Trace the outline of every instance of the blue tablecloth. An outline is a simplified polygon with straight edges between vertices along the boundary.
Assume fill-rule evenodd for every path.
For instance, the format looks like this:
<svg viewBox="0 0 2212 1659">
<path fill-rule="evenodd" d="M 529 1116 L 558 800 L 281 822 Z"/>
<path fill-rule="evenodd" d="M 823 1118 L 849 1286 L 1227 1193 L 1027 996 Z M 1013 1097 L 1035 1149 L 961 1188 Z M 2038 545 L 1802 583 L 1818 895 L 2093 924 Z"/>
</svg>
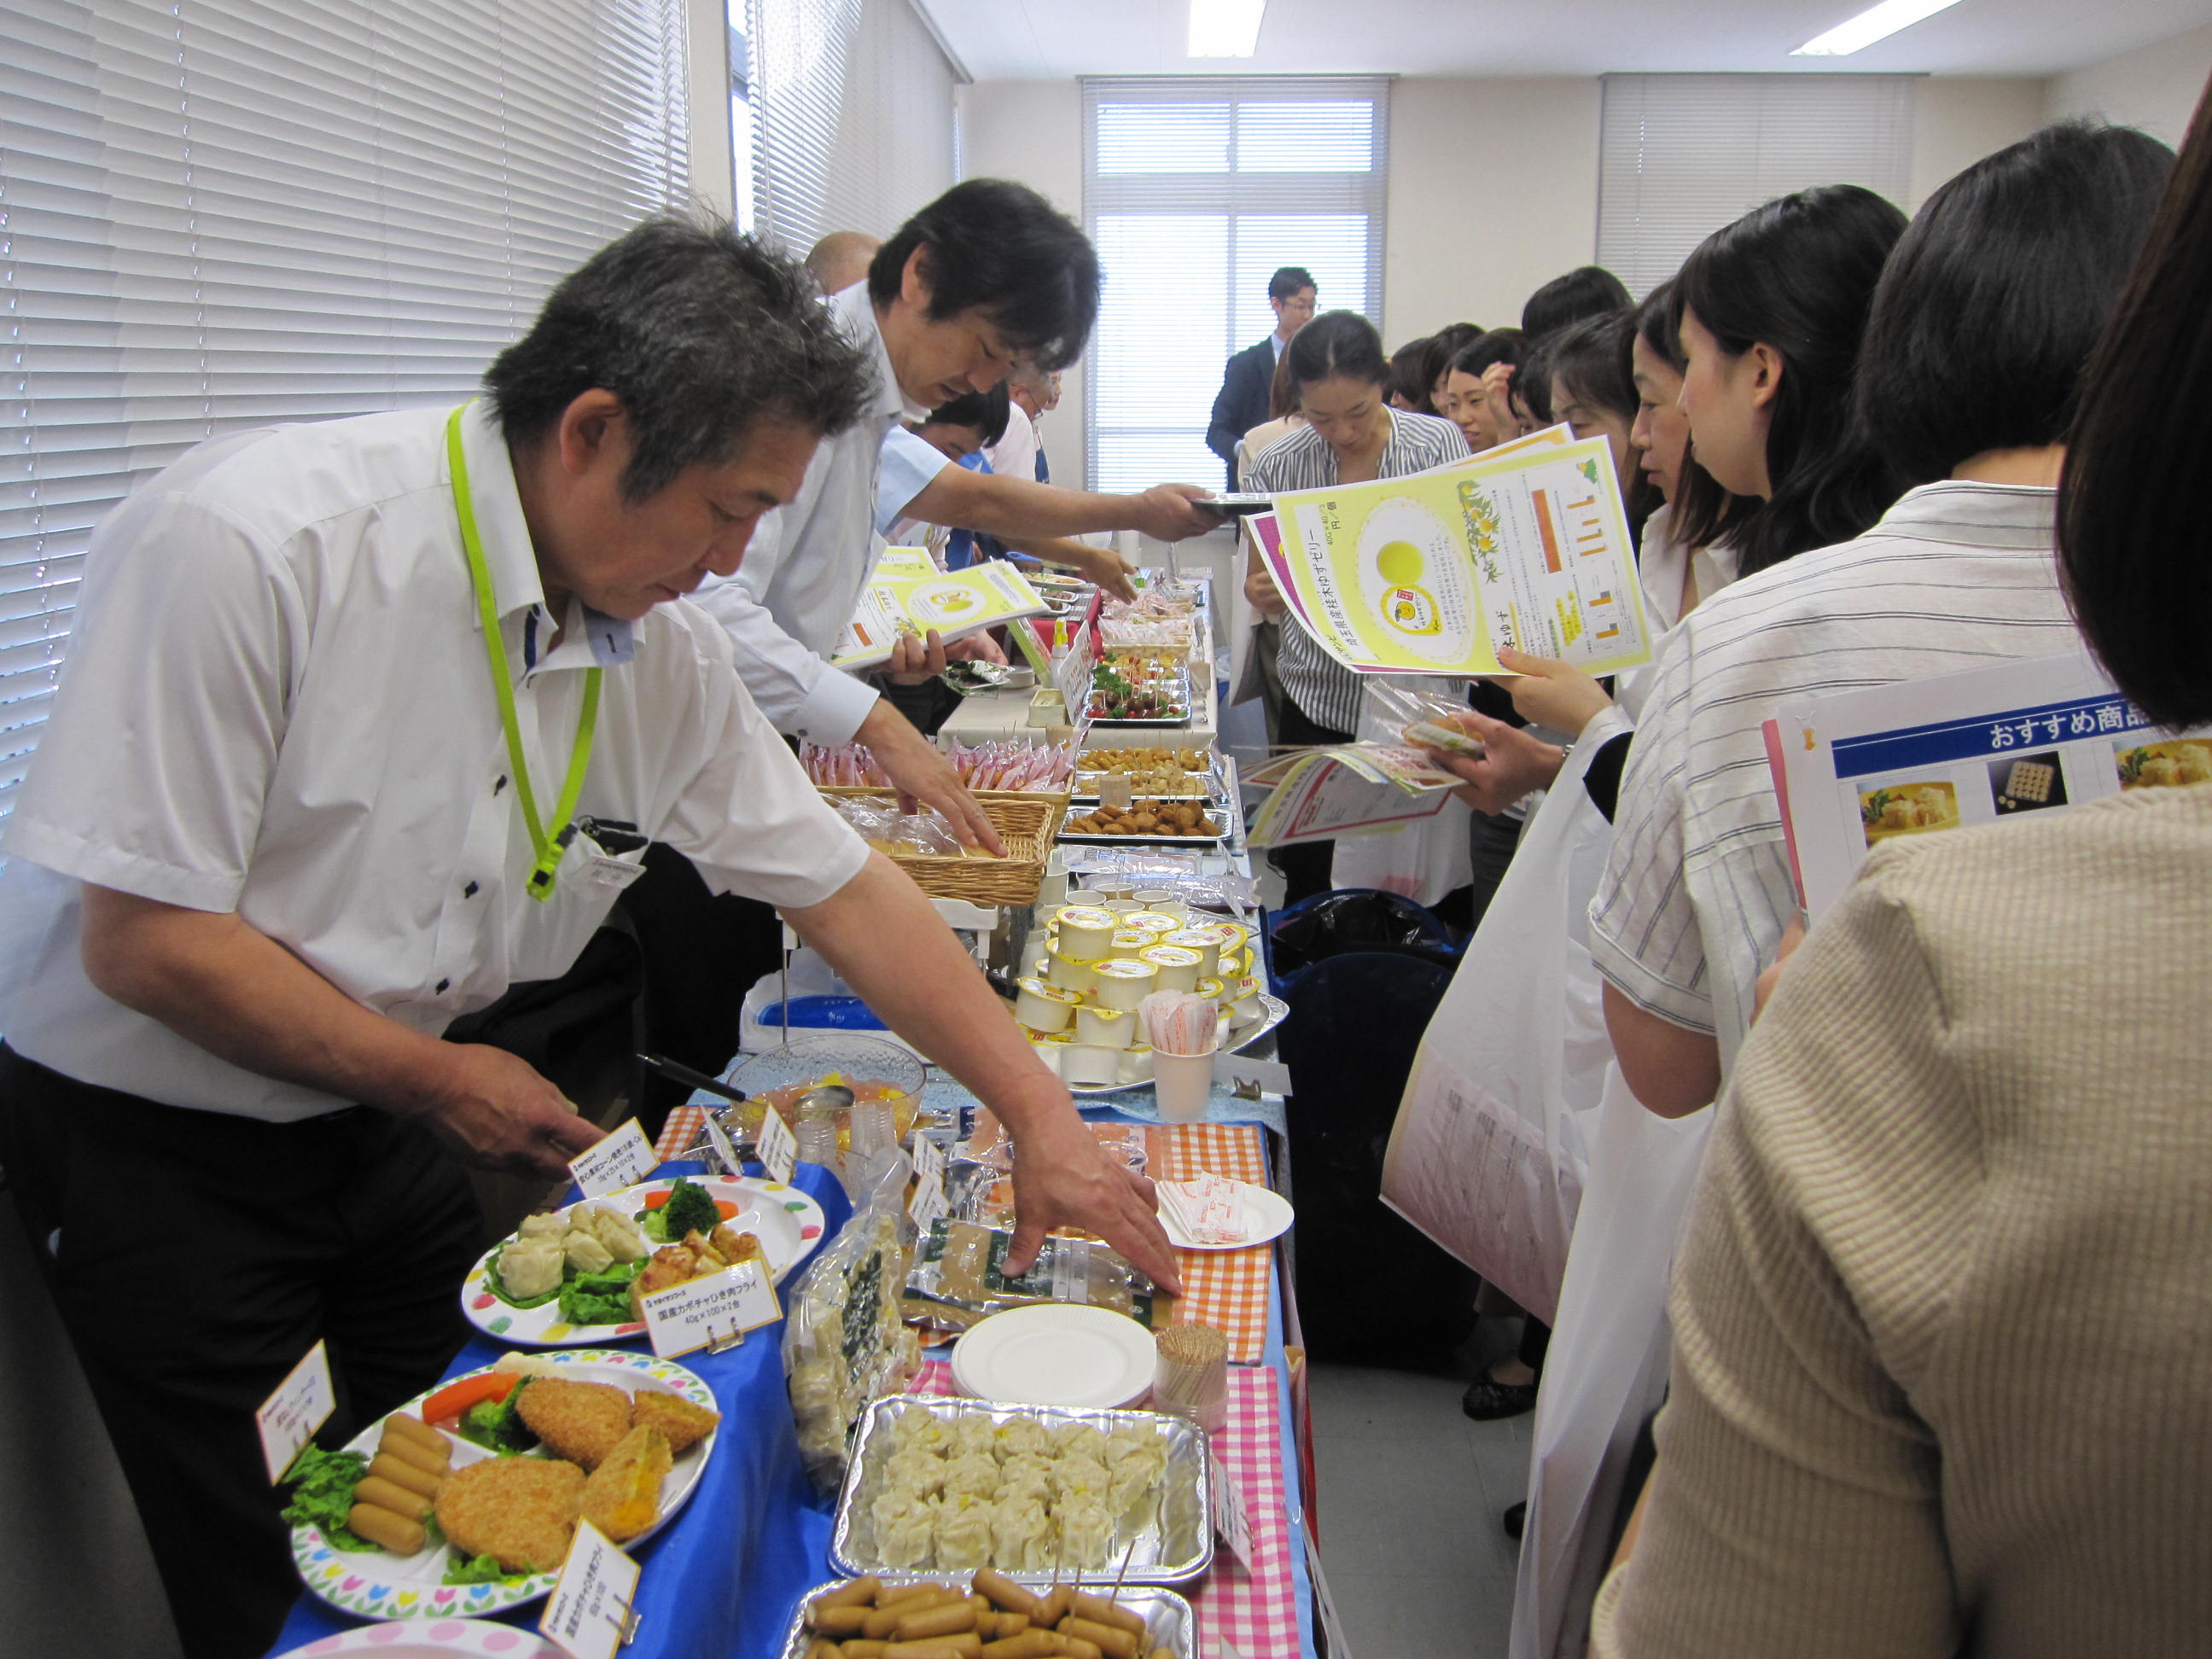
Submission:
<svg viewBox="0 0 2212 1659">
<path fill-rule="evenodd" d="M 638 1597 L 639 1629 L 625 1659 L 722 1659 L 775 1653 L 793 1603 L 804 1589 L 830 1577 L 826 1552 L 831 1528 L 831 1500 L 817 1498 L 800 1463 L 781 1361 L 781 1326 L 753 1332 L 742 1346 L 718 1356 L 698 1352 L 681 1360 L 711 1388 L 725 1421 L 711 1459 L 688 1505 L 665 1529 L 635 1552 L 643 1567 Z M 311 1596 L 301 1597 L 273 1651 L 279 1654 L 360 1624 Z M 800 1165 L 794 1182 L 823 1206 L 826 1243 L 848 1219 L 851 1209 L 835 1176 L 815 1165 Z M 507 1346 L 479 1336 L 462 1350 L 447 1375 L 474 1370 L 496 1359 Z M 507 1621 L 534 1631 L 544 1602 L 514 1609 Z M 699 1173 L 699 1164 L 664 1164 L 658 1174 Z"/>
<path fill-rule="evenodd" d="M 1279 1135 L 1287 1133 L 1283 1098 L 1271 1095 L 1256 1101 L 1239 1097 L 1218 1084 L 1209 1097 L 1206 1121 L 1218 1123 L 1256 1125 Z M 1110 1116 L 1149 1125 L 1161 1122 L 1153 1090 L 1150 1085 L 1139 1085 L 1105 1094 L 1076 1096 L 1074 1103 L 1087 1118 Z M 948 1075 L 933 1069 L 925 1084 L 922 1098 L 924 1109 L 965 1108 L 977 1104 L 972 1094 Z M 695 1092 L 686 1104 L 706 1109 L 716 1109 L 728 1104 L 723 1098 L 703 1091 Z"/>
</svg>

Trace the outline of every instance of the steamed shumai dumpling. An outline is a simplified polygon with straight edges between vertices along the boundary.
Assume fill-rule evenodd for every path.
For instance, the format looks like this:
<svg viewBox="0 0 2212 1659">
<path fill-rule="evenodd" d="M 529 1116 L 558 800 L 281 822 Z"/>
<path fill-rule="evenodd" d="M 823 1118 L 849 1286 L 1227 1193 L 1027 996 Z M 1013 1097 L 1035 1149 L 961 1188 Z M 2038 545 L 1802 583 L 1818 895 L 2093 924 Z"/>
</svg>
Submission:
<svg viewBox="0 0 2212 1659">
<path fill-rule="evenodd" d="M 878 1553 L 886 1565 L 895 1568 L 920 1568 L 928 1566 L 933 1547 L 936 1507 L 933 1500 L 920 1499 L 902 1493 L 885 1492 L 875 1500 L 871 1510 Z"/>
<path fill-rule="evenodd" d="M 943 1489 L 945 1495 L 989 1498 L 995 1495 L 1003 1478 L 998 1462 L 985 1453 L 969 1452 L 948 1459 L 944 1468 Z"/>
<path fill-rule="evenodd" d="M 948 1455 L 976 1455 L 996 1457 L 998 1425 L 987 1415 L 976 1413 L 955 1419 L 951 1427 Z"/>
<path fill-rule="evenodd" d="M 939 1567 L 950 1570 L 969 1570 L 988 1565 L 992 1560 L 994 1505 L 988 1499 L 947 1497 L 938 1505 L 934 1531 L 935 1553 Z"/>
</svg>

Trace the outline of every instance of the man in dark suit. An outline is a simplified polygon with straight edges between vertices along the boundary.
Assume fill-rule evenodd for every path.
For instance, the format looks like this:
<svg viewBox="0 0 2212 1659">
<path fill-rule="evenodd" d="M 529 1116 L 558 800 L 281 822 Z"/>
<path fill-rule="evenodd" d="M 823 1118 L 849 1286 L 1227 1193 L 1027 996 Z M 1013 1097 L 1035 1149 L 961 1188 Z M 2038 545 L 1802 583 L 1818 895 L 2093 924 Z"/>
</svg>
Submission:
<svg viewBox="0 0 2212 1659">
<path fill-rule="evenodd" d="M 1245 433 L 1269 419 L 1268 395 L 1278 359 L 1289 339 L 1316 314 L 1316 287 L 1311 274 L 1302 267 L 1284 267 L 1275 271 L 1268 285 L 1269 301 L 1278 318 L 1277 328 L 1265 339 L 1228 359 L 1222 387 L 1214 402 L 1206 434 L 1207 446 L 1225 462 L 1230 490 L 1237 489 L 1236 458 L 1237 446 Z"/>
</svg>

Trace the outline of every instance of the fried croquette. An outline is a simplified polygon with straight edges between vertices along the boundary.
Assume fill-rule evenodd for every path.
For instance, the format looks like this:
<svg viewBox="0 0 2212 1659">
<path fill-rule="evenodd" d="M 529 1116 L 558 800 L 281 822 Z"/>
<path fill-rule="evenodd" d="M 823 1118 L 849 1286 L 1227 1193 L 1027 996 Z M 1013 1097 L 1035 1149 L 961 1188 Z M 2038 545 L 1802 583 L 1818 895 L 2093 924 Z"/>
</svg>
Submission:
<svg viewBox="0 0 2212 1659">
<path fill-rule="evenodd" d="M 457 1469 L 440 1491 L 434 1508 L 437 1521 L 457 1553 L 465 1558 L 489 1553 L 508 1572 L 550 1572 L 560 1570 L 574 1535 L 586 1484 L 585 1472 L 572 1462 L 533 1457 L 490 1457 Z"/>
<path fill-rule="evenodd" d="M 678 1395 L 641 1388 L 632 1401 L 634 1425 L 655 1426 L 666 1437 L 672 1455 L 679 1455 L 710 1431 L 720 1421 L 720 1415 Z"/>
<path fill-rule="evenodd" d="M 669 1440 L 659 1429 L 641 1425 L 631 1430 L 586 1480 L 581 1497 L 581 1514 L 615 1542 L 624 1542 L 651 1527 L 658 1516 L 660 1486 L 673 1462 Z"/>
<path fill-rule="evenodd" d="M 606 1384 L 575 1382 L 557 1378 L 538 1378 L 524 1389 L 518 1409 L 525 1423 L 556 1455 L 576 1462 L 587 1471 L 597 1468 L 631 1428 L 631 1398 L 621 1389 Z"/>
</svg>

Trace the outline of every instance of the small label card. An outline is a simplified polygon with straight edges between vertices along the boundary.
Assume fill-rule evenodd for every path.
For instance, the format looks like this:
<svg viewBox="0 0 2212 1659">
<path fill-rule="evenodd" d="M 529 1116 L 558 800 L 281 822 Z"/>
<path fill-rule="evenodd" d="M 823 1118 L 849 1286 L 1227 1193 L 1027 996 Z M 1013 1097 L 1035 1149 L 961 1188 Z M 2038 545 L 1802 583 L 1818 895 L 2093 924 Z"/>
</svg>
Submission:
<svg viewBox="0 0 2212 1659">
<path fill-rule="evenodd" d="M 580 1520 L 567 1557 L 538 1624 L 541 1633 L 574 1659 L 613 1659 L 635 1629 L 632 1606 L 641 1569 L 588 1519 Z"/>
<path fill-rule="evenodd" d="M 946 1158 L 943 1148 L 926 1133 L 917 1133 L 914 1138 L 912 1159 L 917 1179 L 925 1181 L 933 1175 L 941 1185 L 946 1167 Z"/>
<path fill-rule="evenodd" d="M 335 1394 L 325 1346 L 319 1339 L 257 1412 L 255 1418 L 272 1485 L 281 1480 L 298 1454 L 335 1409 Z"/>
<path fill-rule="evenodd" d="M 781 1318 L 781 1305 L 764 1261 L 756 1260 L 643 1297 L 642 1308 L 651 1344 L 656 1355 L 669 1359 L 705 1347 L 727 1346 L 745 1334 Z"/>
<path fill-rule="evenodd" d="M 709 1142 L 715 1155 L 723 1164 L 726 1174 L 732 1177 L 741 1177 L 744 1174 L 743 1163 L 727 1133 L 718 1120 L 714 1111 L 710 1109 L 706 1119 L 706 1127 Z"/>
<path fill-rule="evenodd" d="M 949 1210 L 940 1173 L 932 1169 L 920 1176 L 908 1204 L 909 1215 L 920 1233 L 927 1238 L 934 1222 L 948 1215 Z"/>
<path fill-rule="evenodd" d="M 586 1198 L 597 1198 L 635 1184 L 648 1176 L 659 1163 L 637 1121 L 633 1118 L 568 1163 L 574 1181 Z"/>
<path fill-rule="evenodd" d="M 1213 1523 L 1216 1531 L 1249 1574 L 1252 1570 L 1252 1539 L 1249 1518 L 1239 1488 L 1224 1463 L 1217 1457 L 1211 1464 L 1211 1493 Z"/>
<path fill-rule="evenodd" d="M 765 1109 L 757 1139 L 757 1149 L 769 1179 L 787 1184 L 792 1181 L 798 1154 L 798 1144 L 789 1127 L 772 1104 Z"/>
</svg>

